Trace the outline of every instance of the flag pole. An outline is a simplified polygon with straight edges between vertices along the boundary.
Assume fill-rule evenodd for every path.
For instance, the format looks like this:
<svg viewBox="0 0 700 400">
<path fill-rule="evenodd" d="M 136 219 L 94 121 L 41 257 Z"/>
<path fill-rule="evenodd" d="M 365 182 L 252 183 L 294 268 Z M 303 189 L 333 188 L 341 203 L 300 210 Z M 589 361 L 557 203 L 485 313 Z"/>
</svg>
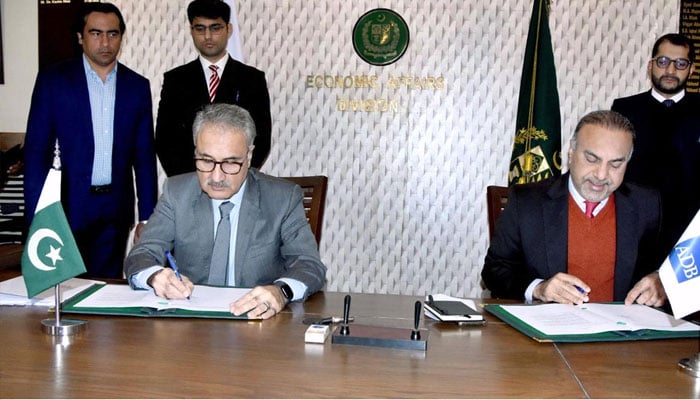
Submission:
<svg viewBox="0 0 700 400">
<path fill-rule="evenodd" d="M 685 358 L 680 360 L 678 364 L 679 368 L 688 374 L 696 377 L 700 377 L 700 351 L 689 358 Z"/>
<path fill-rule="evenodd" d="M 54 286 L 55 302 L 55 319 L 42 319 L 42 331 L 47 334 L 53 336 L 67 336 L 76 334 L 84 329 L 87 325 L 88 320 L 65 319 L 61 320 L 60 313 L 61 300 L 60 289 L 60 282 Z M 60 152 L 58 140 L 56 140 L 54 153 L 53 168 L 57 170 L 61 170 Z"/>
</svg>

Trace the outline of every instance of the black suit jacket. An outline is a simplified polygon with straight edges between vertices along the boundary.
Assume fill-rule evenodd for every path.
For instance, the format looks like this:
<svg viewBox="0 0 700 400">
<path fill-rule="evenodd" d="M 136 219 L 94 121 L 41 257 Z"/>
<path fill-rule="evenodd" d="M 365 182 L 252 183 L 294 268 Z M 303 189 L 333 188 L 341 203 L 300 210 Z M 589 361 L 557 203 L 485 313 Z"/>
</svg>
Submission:
<svg viewBox="0 0 700 400">
<path fill-rule="evenodd" d="M 536 278 L 547 279 L 559 272 L 567 272 L 569 173 L 559 177 L 537 183 L 511 186 L 507 205 L 497 222 L 495 232 L 486 256 L 482 276 L 484 282 L 495 297 L 512 298 L 522 300 L 528 285 Z M 622 301 L 635 283 L 642 277 L 658 268 L 663 258 L 658 251 L 656 245 L 659 233 L 660 199 L 655 191 L 630 184 L 622 184 L 615 193 L 617 231 L 616 236 L 616 254 L 614 284 L 614 301 Z"/>
<path fill-rule="evenodd" d="M 168 176 L 195 171 L 193 160 L 194 146 L 192 135 L 192 124 L 197 112 L 209 103 L 209 94 L 204 72 L 199 57 L 191 62 L 173 69 L 165 73 L 162 88 L 156 124 L 156 150 L 163 168 Z M 271 124 L 270 101 L 264 72 L 234 60 L 230 56 L 222 75 L 214 103 L 236 104 L 246 109 L 251 115 L 255 123 L 257 132 L 251 166 L 255 168 L 260 168 L 269 154 L 271 141 Z"/>
<path fill-rule="evenodd" d="M 626 116 L 634 125 L 636 132 L 633 155 L 628 165 L 625 180 L 656 188 L 660 192 L 663 204 L 662 239 L 664 248 L 669 252 L 700 207 L 700 95 L 687 92 L 683 99 L 669 109 L 652 97 L 650 90 L 633 96 L 617 99 L 613 102 L 612 109 Z"/>
</svg>

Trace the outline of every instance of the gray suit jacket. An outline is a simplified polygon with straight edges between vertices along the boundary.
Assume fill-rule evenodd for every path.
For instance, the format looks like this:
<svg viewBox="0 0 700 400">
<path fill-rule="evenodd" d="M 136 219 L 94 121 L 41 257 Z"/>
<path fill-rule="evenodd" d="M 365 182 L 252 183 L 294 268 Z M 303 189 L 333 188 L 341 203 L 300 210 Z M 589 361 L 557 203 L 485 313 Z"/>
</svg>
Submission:
<svg viewBox="0 0 700 400">
<path fill-rule="evenodd" d="M 305 297 L 321 289 L 325 282 L 326 268 L 320 259 L 315 239 L 305 216 L 302 190 L 293 183 L 263 174 L 250 168 L 240 211 L 236 242 L 235 273 L 236 286 L 247 287 L 269 284 L 282 276 L 303 282 L 308 288 Z M 165 251 L 170 249 L 177 260 L 180 272 L 196 284 L 206 284 L 214 241 L 214 224 L 211 198 L 201 189 L 196 173 L 188 173 L 169 178 L 153 214 L 144 228 L 138 243 L 126 258 L 124 272 L 127 277 L 155 265 L 164 265 Z"/>
</svg>

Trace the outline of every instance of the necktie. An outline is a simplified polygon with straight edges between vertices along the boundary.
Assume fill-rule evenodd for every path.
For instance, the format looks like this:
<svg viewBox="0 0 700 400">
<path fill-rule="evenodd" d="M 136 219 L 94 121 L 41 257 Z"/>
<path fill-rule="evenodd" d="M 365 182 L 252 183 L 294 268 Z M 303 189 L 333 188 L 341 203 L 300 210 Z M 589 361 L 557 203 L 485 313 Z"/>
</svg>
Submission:
<svg viewBox="0 0 700 400">
<path fill-rule="evenodd" d="M 216 95 L 218 86 L 220 81 L 220 77 L 218 73 L 218 66 L 212 64 L 208 67 L 212 72 L 209 81 L 209 86 L 210 102 L 213 103 Z"/>
<path fill-rule="evenodd" d="M 599 202 L 591 202 L 587 200 L 584 200 L 585 206 L 586 207 L 585 214 L 588 218 L 592 218 L 594 217 L 593 212 L 596 207 L 601 203 Z"/>
<path fill-rule="evenodd" d="M 221 204 L 219 207 L 221 218 L 218 224 L 214 242 L 208 280 L 208 284 L 213 285 L 227 285 L 227 271 L 229 254 L 231 226 L 229 216 L 234 204 L 228 201 Z"/>
<path fill-rule="evenodd" d="M 674 105 L 674 101 L 670 99 L 667 99 L 662 102 L 665 107 L 669 108 L 673 106 Z"/>
</svg>

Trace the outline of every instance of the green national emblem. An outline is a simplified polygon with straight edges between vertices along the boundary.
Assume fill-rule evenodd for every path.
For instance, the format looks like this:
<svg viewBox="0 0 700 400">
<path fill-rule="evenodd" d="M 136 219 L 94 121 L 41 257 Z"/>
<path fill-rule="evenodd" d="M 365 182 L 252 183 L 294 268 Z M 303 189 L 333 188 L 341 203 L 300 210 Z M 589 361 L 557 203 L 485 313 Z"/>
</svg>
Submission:
<svg viewBox="0 0 700 400">
<path fill-rule="evenodd" d="M 380 66 L 392 64 L 402 57 L 408 46 L 410 36 L 407 24 L 399 14 L 392 10 L 381 8 L 377 8 L 367 12 L 358 20 L 353 29 L 353 45 L 356 52 L 367 63 Z"/>
</svg>

